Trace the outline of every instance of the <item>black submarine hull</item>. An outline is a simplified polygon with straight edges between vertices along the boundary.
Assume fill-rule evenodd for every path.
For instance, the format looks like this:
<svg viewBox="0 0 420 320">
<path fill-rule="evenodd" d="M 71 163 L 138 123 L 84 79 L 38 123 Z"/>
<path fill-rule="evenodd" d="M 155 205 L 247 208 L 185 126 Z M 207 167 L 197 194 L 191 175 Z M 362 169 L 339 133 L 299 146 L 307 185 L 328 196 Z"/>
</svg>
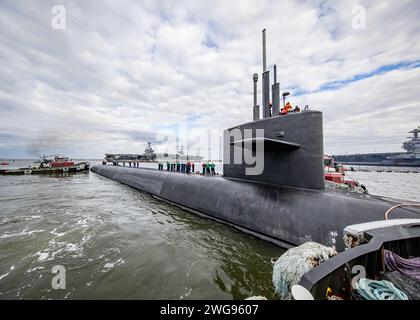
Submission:
<svg viewBox="0 0 420 320">
<path fill-rule="evenodd" d="M 174 172 L 161 171 L 153 169 L 98 165 L 92 167 L 92 171 L 103 176 L 150 194 L 195 213 L 201 214 L 236 227 L 243 231 L 286 248 L 298 245 L 308 241 L 313 241 L 326 245 L 335 245 L 338 251 L 344 250 L 344 245 L 342 240 L 344 228 L 349 225 L 384 219 L 384 213 L 396 203 L 367 195 L 351 194 L 342 194 L 338 192 L 327 190 L 316 190 L 282 186 L 217 176 L 190 175 Z M 418 218 L 420 212 L 412 209 L 398 208 L 392 214 L 397 218 Z"/>
</svg>

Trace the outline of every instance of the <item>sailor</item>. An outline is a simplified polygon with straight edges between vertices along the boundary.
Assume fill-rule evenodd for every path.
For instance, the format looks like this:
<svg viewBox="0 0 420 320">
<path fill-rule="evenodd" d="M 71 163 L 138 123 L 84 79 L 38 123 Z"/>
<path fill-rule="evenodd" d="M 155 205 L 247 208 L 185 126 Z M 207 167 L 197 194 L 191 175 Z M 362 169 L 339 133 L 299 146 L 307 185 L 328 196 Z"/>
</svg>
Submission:
<svg viewBox="0 0 420 320">
<path fill-rule="evenodd" d="M 287 103 L 283 108 L 282 108 L 280 113 L 283 115 L 287 114 L 287 113 L 292 111 L 293 109 L 292 105 L 288 102 Z"/>
<path fill-rule="evenodd" d="M 215 175 L 215 164 L 212 162 L 210 165 L 211 170 L 211 174 L 214 175 Z"/>
<path fill-rule="evenodd" d="M 191 169 L 191 163 L 189 162 L 187 162 L 187 167 L 186 172 L 189 173 L 190 173 Z"/>
<path fill-rule="evenodd" d="M 170 164 L 168 160 L 166 164 L 167 168 L 167 171 L 171 170 L 170 169 Z"/>
<path fill-rule="evenodd" d="M 299 112 L 302 110 L 298 107 L 298 105 L 294 108 L 293 112 L 296 112 L 294 113 Z"/>
<path fill-rule="evenodd" d="M 206 173 L 206 164 L 204 161 L 202 164 L 202 174 L 205 175 Z"/>
<path fill-rule="evenodd" d="M 191 164 L 192 169 L 192 173 L 195 173 L 195 164 L 193 161 Z"/>
<path fill-rule="evenodd" d="M 207 162 L 206 167 L 206 173 L 209 174 L 210 174 L 210 164 L 211 163 Z"/>
</svg>

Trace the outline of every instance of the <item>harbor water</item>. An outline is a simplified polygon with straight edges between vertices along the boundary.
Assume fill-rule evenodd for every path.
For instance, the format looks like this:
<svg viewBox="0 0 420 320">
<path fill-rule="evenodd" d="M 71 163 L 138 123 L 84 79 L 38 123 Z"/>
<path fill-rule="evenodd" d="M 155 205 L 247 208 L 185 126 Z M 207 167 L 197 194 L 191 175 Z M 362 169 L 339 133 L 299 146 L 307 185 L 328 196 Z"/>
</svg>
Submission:
<svg viewBox="0 0 420 320">
<path fill-rule="evenodd" d="M 194 215 L 119 183 L 90 172 L 64 175 L 52 175 L 0 176 L 0 299 L 243 299 L 256 294 L 275 299 L 271 278 L 273 263 L 285 250 L 243 233 L 231 227 Z M 370 193 L 416 201 L 420 198 L 420 173 L 380 172 L 350 172 L 351 176 L 366 185 Z M 54 276 L 52 269 L 56 265 L 64 266 L 66 273 L 66 288 L 62 290 L 53 290 L 51 283 Z M 22 162 L 10 165 L 23 166 Z"/>
<path fill-rule="evenodd" d="M 269 298 L 275 294 L 271 283 L 272 261 L 282 254 L 282 249 L 212 220 L 201 218 L 128 187 L 91 172 L 56 176 L 29 175 L 25 176 L 0 176 L 0 299 L 241 299 L 254 295 L 263 295 Z M 53 290 L 51 283 L 54 276 L 51 272 L 54 265 L 62 265 L 66 271 L 66 290 Z"/>
</svg>

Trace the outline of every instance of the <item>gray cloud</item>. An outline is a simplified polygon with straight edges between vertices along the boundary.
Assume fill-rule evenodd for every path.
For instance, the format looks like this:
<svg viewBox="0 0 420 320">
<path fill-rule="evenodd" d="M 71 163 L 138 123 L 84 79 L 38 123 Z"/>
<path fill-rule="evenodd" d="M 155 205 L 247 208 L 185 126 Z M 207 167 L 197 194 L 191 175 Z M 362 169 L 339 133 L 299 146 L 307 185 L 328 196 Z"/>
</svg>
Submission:
<svg viewBox="0 0 420 320">
<path fill-rule="evenodd" d="M 63 1 L 67 14 L 65 30 L 52 30 L 51 25 L 51 9 L 57 1 L 24 2 L 7 0 L 0 2 L 0 132 L 8 135 L 0 135 L 0 157 L 31 155 L 61 149 L 76 157 L 100 157 L 106 152 L 142 152 L 146 141 L 155 141 L 155 132 L 184 121 L 201 128 L 226 128 L 251 119 L 252 89 L 252 73 L 261 71 L 260 29 L 268 28 L 268 58 L 270 65 L 277 63 L 282 90 L 314 92 L 330 82 L 351 79 L 357 75 L 374 71 L 384 66 L 417 60 L 420 52 L 419 30 L 420 2 L 407 0 L 374 2 L 368 1 L 216 1 L 207 2 L 189 1 Z M 406 131 L 417 125 L 420 114 L 417 104 L 420 69 L 402 68 L 348 84 L 333 90 L 322 91 L 290 98 L 293 104 L 309 105 L 324 112 L 325 144 L 327 152 L 398 151 Z M 367 15 L 367 30 L 352 30 L 352 7 L 356 4 L 365 5 Z"/>
</svg>

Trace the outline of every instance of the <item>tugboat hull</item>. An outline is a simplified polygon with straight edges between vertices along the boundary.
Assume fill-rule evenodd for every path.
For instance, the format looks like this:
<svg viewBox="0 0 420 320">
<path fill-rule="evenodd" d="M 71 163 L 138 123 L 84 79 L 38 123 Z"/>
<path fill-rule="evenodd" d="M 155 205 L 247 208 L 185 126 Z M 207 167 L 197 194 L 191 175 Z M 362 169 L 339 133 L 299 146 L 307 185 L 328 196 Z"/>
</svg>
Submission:
<svg viewBox="0 0 420 320">
<path fill-rule="evenodd" d="M 90 165 L 86 163 L 81 163 L 71 166 L 62 167 L 40 168 L 24 168 L 5 170 L 0 170 L 0 174 L 5 175 L 19 175 L 40 174 L 54 174 L 61 173 L 76 172 L 89 171 L 90 167 Z"/>
</svg>

